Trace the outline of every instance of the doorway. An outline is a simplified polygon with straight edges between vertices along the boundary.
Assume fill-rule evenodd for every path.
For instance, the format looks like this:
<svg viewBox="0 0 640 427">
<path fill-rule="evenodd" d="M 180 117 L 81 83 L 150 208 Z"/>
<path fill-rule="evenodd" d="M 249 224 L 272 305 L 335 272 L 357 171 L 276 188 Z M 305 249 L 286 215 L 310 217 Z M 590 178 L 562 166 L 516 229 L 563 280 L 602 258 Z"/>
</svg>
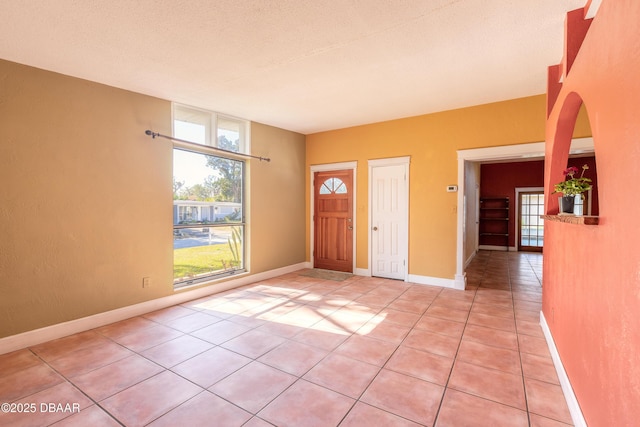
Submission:
<svg viewBox="0 0 640 427">
<path fill-rule="evenodd" d="M 545 142 L 512 145 L 462 150 L 457 150 L 458 160 L 458 187 L 457 216 L 456 270 L 454 284 L 455 289 L 466 289 L 466 265 L 471 258 L 465 258 L 465 252 L 476 252 L 478 248 L 471 248 L 465 247 L 473 240 L 468 238 L 469 233 L 475 232 L 475 227 L 465 227 L 465 221 L 468 215 L 475 215 L 474 211 L 468 211 L 470 204 L 465 204 L 465 198 L 475 197 L 475 180 L 480 177 L 467 176 L 467 171 L 471 169 L 467 163 L 477 163 L 491 161 L 513 161 L 536 158 L 544 158 L 545 152 Z M 579 154 L 590 153 L 594 151 L 593 138 L 585 138 L 573 139 L 570 154 Z"/>
<path fill-rule="evenodd" d="M 540 216 L 544 214 L 544 193 L 543 189 L 516 189 L 517 201 L 517 245 L 518 251 L 538 252 L 542 252 L 544 240 L 544 223 Z"/>
</svg>

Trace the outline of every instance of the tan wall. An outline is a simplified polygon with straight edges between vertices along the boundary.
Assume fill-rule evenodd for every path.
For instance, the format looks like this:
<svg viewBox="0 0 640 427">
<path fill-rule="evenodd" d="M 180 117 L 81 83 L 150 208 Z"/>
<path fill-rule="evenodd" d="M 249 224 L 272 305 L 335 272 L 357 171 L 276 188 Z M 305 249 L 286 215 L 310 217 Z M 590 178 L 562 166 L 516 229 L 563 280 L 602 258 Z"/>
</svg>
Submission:
<svg viewBox="0 0 640 427">
<path fill-rule="evenodd" d="M 456 224 L 457 194 L 446 192 L 446 185 L 457 184 L 457 154 L 455 150 L 545 141 L 545 95 L 525 98 L 379 123 L 307 135 L 307 166 L 357 160 L 357 199 L 356 262 L 357 268 L 368 269 L 368 176 L 367 160 L 411 155 L 410 174 L 409 274 L 454 279 L 456 264 Z M 576 132 L 578 136 L 591 135 L 587 124 L 585 129 L 580 123 Z M 309 238 L 309 193 L 307 189 L 307 240 Z M 309 239 L 306 251 L 309 260 Z M 309 173 L 306 177 L 308 190 Z"/>
<path fill-rule="evenodd" d="M 143 133 L 147 128 L 168 135 L 171 131 L 171 104 L 167 101 L 0 60 L 0 249 L 0 337 L 6 336 L 173 294 L 172 273 L 172 150 L 170 141 L 150 138 Z M 302 201 L 304 192 L 301 184 L 282 195 L 282 187 L 296 179 L 301 182 L 304 159 L 304 136 L 254 124 L 253 149 L 274 158 L 271 164 L 249 164 L 252 238 L 250 256 L 252 273 L 303 261 L 304 222 Z M 269 217 L 260 216 L 271 199 L 288 206 L 277 214 L 281 225 L 274 225 Z M 279 251 L 274 250 L 273 241 L 283 233 L 287 236 Z M 142 289 L 142 278 L 149 276 L 153 282 L 150 288 Z"/>
<path fill-rule="evenodd" d="M 252 137 L 252 152 L 258 155 L 271 158 L 269 163 L 251 160 L 250 171 L 249 225 L 250 239 L 250 271 L 263 271 L 300 263 L 305 261 L 304 241 L 305 225 L 304 185 L 305 139 L 304 135 L 257 123 L 252 123 L 251 131 Z"/>
</svg>

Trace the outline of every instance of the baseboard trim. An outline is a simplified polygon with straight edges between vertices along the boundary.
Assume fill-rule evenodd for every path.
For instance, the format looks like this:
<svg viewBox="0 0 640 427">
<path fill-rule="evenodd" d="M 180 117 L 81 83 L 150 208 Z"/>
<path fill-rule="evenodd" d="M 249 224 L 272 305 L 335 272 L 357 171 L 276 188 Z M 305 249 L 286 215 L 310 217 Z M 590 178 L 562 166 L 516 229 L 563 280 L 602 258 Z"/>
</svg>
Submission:
<svg viewBox="0 0 640 427">
<path fill-rule="evenodd" d="M 466 288 L 467 281 L 466 272 L 462 273 L 464 274 L 456 274 L 454 280 L 454 289 L 461 290 L 465 290 Z"/>
<path fill-rule="evenodd" d="M 480 245 L 479 248 L 480 250 L 499 251 L 510 251 L 510 248 L 506 246 L 486 245 Z"/>
<path fill-rule="evenodd" d="M 425 276 L 408 274 L 408 282 L 423 285 L 435 286 L 448 288 L 455 289 L 464 289 L 464 287 L 460 288 L 458 287 L 459 285 L 456 280 Z"/>
<path fill-rule="evenodd" d="M 358 276 L 362 276 L 369 277 L 371 276 L 370 270 L 368 269 L 356 268 L 354 274 Z"/>
<path fill-rule="evenodd" d="M 308 261 L 280 268 L 254 274 L 249 274 L 230 280 L 156 299 L 151 300 L 136 304 L 57 324 L 2 338 L 0 338 L 0 354 L 8 353 L 55 339 L 96 328 L 102 326 L 196 299 L 275 277 L 309 267 Z"/>
<path fill-rule="evenodd" d="M 547 323 L 543 312 L 541 310 L 540 315 L 540 323 L 559 379 L 561 387 L 571 415 L 575 427 L 587 427 L 587 425 L 572 387 L 563 365 L 552 335 Z"/>
<path fill-rule="evenodd" d="M 467 259 L 465 262 L 465 269 L 470 264 L 477 254 L 477 250 L 475 250 Z"/>
</svg>

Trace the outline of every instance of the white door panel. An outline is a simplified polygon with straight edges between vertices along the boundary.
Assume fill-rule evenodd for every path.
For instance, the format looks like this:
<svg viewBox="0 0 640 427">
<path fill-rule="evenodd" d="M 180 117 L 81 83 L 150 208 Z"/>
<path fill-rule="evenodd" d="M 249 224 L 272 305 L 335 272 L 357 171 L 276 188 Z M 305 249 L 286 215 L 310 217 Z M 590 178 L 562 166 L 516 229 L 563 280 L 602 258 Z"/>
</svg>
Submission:
<svg viewBox="0 0 640 427">
<path fill-rule="evenodd" d="M 408 187 L 406 178 L 408 170 L 408 164 L 396 164 L 385 166 L 376 166 L 371 168 L 371 187 L 372 191 L 371 198 L 372 202 L 371 211 L 372 275 L 374 276 L 404 280 L 406 276 L 406 263 L 408 239 L 407 235 L 408 221 Z"/>
</svg>

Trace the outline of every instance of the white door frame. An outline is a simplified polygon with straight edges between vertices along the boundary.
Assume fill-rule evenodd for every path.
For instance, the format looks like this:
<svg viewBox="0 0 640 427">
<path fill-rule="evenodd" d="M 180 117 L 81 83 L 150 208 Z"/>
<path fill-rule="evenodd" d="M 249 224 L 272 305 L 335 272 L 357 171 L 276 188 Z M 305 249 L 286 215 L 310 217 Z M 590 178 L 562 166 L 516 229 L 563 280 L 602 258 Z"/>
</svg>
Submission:
<svg viewBox="0 0 640 427">
<path fill-rule="evenodd" d="M 406 260 L 405 264 L 404 281 L 408 282 L 409 268 L 408 248 L 409 240 L 409 208 L 410 204 L 409 195 L 409 174 L 410 156 L 369 160 L 368 163 L 368 175 L 369 179 L 368 200 L 368 265 L 366 275 L 371 277 L 372 269 L 372 229 L 370 225 L 372 224 L 372 200 L 373 190 L 372 173 L 374 167 L 380 167 L 398 165 L 405 165 L 406 181 L 405 189 L 406 193 L 405 197 L 406 203 L 406 216 L 402 220 L 402 231 L 406 237 L 406 243 L 404 247 L 400 248 L 401 255 Z"/>
<path fill-rule="evenodd" d="M 352 183 L 353 223 L 354 235 L 352 241 L 352 248 L 353 252 L 352 257 L 353 264 L 352 268 L 352 272 L 356 273 L 356 234 L 357 230 L 356 223 L 356 199 L 357 187 L 356 183 L 357 161 L 345 162 L 327 164 L 313 165 L 310 166 L 310 264 L 312 269 L 315 264 L 314 253 L 315 245 L 315 224 L 314 220 L 315 204 L 314 173 L 318 172 L 344 170 L 352 170 L 353 179 Z"/>
<path fill-rule="evenodd" d="M 508 160 L 519 161 L 534 158 L 545 158 L 545 142 L 538 142 L 532 143 L 474 149 L 458 150 L 458 183 L 457 218 L 457 238 L 456 271 L 454 285 L 456 289 L 465 289 L 466 285 L 466 279 L 464 253 L 464 238 L 463 234 L 464 226 L 464 195 L 465 161 L 478 162 Z M 593 137 L 573 139 L 571 145 L 570 154 L 594 152 Z"/>
<path fill-rule="evenodd" d="M 520 193 L 533 192 L 541 191 L 544 192 L 544 187 L 515 187 L 515 214 L 514 218 L 515 222 L 514 232 L 515 240 L 514 239 L 515 246 L 512 250 L 518 251 L 519 246 L 520 246 L 519 242 L 520 224 L 520 212 L 519 214 L 520 205 L 519 201 Z"/>
</svg>

